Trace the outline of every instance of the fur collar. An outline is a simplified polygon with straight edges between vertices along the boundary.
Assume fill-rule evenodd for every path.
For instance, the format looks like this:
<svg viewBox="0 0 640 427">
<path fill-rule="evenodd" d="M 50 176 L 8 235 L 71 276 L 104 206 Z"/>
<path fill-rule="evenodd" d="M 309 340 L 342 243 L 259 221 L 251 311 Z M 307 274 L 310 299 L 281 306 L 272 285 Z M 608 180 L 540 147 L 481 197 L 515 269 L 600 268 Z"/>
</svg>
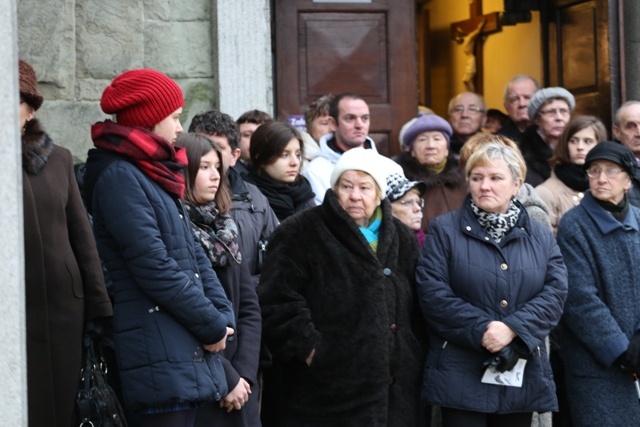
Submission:
<svg viewBox="0 0 640 427">
<path fill-rule="evenodd" d="M 22 159 L 23 167 L 28 174 L 36 175 L 44 168 L 53 150 L 54 145 L 50 137 L 45 133 L 37 119 L 33 119 L 25 124 L 25 131 L 22 137 Z"/>
<path fill-rule="evenodd" d="M 466 181 L 464 173 L 460 167 L 458 161 L 450 155 L 447 160 L 444 170 L 439 174 L 431 171 L 421 165 L 410 154 L 406 152 L 401 154 L 397 161 L 402 167 L 407 178 L 412 181 L 422 181 L 430 188 L 440 184 L 449 187 L 457 187 Z"/>
</svg>

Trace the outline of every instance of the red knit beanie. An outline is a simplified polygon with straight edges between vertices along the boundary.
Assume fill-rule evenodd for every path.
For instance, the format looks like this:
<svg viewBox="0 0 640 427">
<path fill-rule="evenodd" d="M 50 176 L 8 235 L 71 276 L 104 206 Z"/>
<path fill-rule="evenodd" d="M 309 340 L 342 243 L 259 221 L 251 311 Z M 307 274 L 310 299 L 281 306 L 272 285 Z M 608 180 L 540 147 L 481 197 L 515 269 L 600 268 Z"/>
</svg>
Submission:
<svg viewBox="0 0 640 427">
<path fill-rule="evenodd" d="M 150 69 L 135 69 L 123 73 L 114 79 L 104 90 L 100 104 L 103 111 L 108 114 L 115 114 L 117 123 L 126 126 L 151 128 L 167 117 L 176 110 L 184 105 L 183 95 L 181 89 L 171 78 L 160 72 Z"/>
</svg>

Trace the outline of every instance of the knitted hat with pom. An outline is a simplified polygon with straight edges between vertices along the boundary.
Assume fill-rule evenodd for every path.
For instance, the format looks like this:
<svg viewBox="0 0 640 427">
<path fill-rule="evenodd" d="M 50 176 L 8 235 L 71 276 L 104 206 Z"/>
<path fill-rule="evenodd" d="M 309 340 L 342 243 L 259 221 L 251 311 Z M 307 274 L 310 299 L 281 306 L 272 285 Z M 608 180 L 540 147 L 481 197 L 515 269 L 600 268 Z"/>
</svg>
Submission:
<svg viewBox="0 0 640 427">
<path fill-rule="evenodd" d="M 149 128 L 156 125 L 176 110 L 184 105 L 182 90 L 172 79 L 160 72 L 150 69 L 134 69 L 123 73 L 114 79 L 104 90 L 100 103 L 102 110 L 108 114 L 115 114 L 117 123 L 124 126 Z"/>
</svg>

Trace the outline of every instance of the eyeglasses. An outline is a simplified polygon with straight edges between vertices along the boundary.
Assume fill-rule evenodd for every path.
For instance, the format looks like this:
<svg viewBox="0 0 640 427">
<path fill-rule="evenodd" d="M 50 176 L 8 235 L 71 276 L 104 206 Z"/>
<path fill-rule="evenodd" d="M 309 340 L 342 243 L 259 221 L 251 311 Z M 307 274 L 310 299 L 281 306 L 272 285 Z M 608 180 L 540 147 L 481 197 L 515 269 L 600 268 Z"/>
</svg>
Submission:
<svg viewBox="0 0 640 427">
<path fill-rule="evenodd" d="M 616 178 L 622 171 L 622 169 L 613 167 L 603 169 L 596 167 L 590 167 L 586 172 L 589 178 L 599 178 L 602 172 L 604 172 L 607 178 Z"/>
<path fill-rule="evenodd" d="M 424 199 L 420 198 L 416 199 L 407 200 L 407 199 L 398 201 L 401 205 L 405 207 L 414 205 L 414 204 L 420 208 L 424 208 Z"/>
<path fill-rule="evenodd" d="M 462 113 L 466 110 L 471 113 L 476 114 L 484 113 L 486 111 L 485 110 L 478 106 L 474 105 L 470 105 L 465 108 L 465 106 L 461 105 L 456 105 L 458 106 L 454 106 L 451 110 L 452 113 Z"/>
<path fill-rule="evenodd" d="M 554 109 L 542 110 L 540 111 L 540 115 L 549 116 L 556 116 L 558 113 L 562 116 L 566 116 L 570 114 L 570 110 L 565 108 L 561 108 L 559 109 Z"/>
</svg>

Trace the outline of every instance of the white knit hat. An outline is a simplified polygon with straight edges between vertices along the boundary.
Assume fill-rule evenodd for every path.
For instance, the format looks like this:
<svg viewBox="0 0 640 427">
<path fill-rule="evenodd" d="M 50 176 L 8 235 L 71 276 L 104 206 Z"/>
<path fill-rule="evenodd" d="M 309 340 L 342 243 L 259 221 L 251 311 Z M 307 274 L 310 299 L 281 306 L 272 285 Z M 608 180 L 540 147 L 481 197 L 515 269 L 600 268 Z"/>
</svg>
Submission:
<svg viewBox="0 0 640 427">
<path fill-rule="evenodd" d="M 368 174 L 374 179 L 381 191 L 383 200 L 386 195 L 387 187 L 386 177 L 387 171 L 383 162 L 385 158 L 372 149 L 366 149 L 362 147 L 353 148 L 341 155 L 335 166 L 330 178 L 331 187 L 334 187 L 343 172 L 350 170 L 362 171 Z"/>
</svg>

